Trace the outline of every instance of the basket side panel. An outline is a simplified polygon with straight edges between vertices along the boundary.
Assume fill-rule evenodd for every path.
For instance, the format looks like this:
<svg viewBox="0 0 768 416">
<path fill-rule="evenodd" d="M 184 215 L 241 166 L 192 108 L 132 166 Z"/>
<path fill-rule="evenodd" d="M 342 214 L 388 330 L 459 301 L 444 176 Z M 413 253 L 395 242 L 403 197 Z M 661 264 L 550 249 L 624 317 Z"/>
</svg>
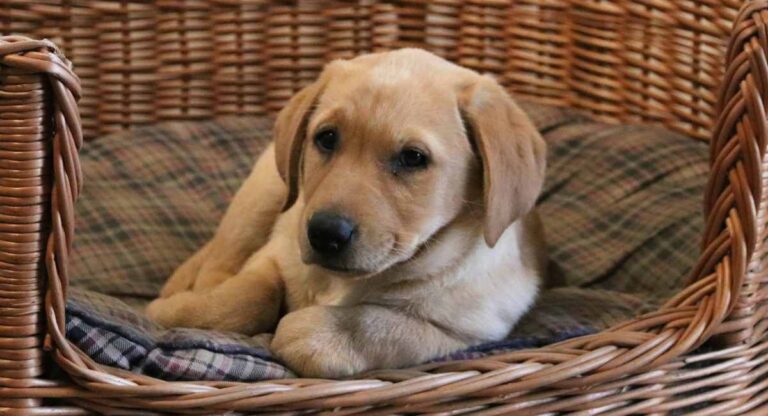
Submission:
<svg viewBox="0 0 768 416">
<path fill-rule="evenodd" d="M 726 255 L 736 259 L 740 252 L 745 252 L 744 257 L 750 261 L 743 266 L 743 280 L 736 269 L 732 290 L 738 297 L 726 323 L 719 330 L 726 342 L 731 345 L 747 342 L 752 343 L 759 342 L 768 328 L 768 277 L 765 272 L 768 261 L 768 237 L 766 233 L 766 221 L 768 179 L 765 174 L 768 164 L 766 149 L 768 145 L 768 129 L 765 99 L 768 95 L 768 31 L 768 0 L 756 0 L 745 5 L 736 22 L 727 54 L 726 71 L 720 91 L 718 106 L 718 118 L 711 143 L 711 175 L 705 201 L 710 217 L 704 238 L 705 251 L 717 245 L 715 236 L 724 230 L 740 236 L 744 248 L 732 247 Z"/>
<path fill-rule="evenodd" d="M 48 202 L 50 198 L 49 169 L 50 124 L 49 97 L 44 76 L 10 68 L 0 63 L 0 166 L 0 387 L 25 387 L 35 385 L 35 379 L 43 375 L 43 334 L 45 330 L 42 307 L 44 264 L 42 260 L 43 248 L 43 236 L 47 235 L 48 223 Z M 35 399 L 0 399 L 1 407 L 34 407 L 38 405 Z"/>
</svg>

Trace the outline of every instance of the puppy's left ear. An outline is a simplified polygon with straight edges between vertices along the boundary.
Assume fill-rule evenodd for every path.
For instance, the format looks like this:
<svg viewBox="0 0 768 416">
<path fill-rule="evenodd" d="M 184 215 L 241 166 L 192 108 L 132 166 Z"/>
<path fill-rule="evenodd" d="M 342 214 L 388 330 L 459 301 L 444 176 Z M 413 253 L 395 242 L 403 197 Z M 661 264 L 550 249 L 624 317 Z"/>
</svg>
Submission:
<svg viewBox="0 0 768 416">
<path fill-rule="evenodd" d="M 531 121 L 501 86 L 488 76 L 481 76 L 473 83 L 460 91 L 459 101 L 460 109 L 467 129 L 467 133 L 480 155 L 483 164 L 485 217 L 484 222 L 484 238 L 489 247 L 493 247 L 506 229 L 516 220 L 529 212 L 534 206 L 543 185 L 546 160 L 546 144 Z"/>
<path fill-rule="evenodd" d="M 279 113 L 276 120 L 273 134 L 275 143 L 275 156 L 278 173 L 288 187 L 288 194 L 282 210 L 290 208 L 298 197 L 299 177 L 302 151 L 306 134 L 307 124 L 316 101 L 322 89 L 324 79 L 322 78 L 306 87 L 293 96 L 284 108 Z"/>
</svg>

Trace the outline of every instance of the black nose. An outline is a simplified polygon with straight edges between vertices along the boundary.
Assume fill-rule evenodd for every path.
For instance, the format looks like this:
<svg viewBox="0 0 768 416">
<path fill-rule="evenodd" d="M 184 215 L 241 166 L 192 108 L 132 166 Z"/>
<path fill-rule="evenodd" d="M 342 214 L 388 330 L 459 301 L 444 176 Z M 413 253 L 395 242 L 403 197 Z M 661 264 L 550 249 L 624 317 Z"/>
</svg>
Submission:
<svg viewBox="0 0 768 416">
<path fill-rule="evenodd" d="M 340 253 L 349 243 L 355 231 L 356 226 L 352 221 L 340 215 L 324 212 L 318 212 L 313 215 L 309 221 L 307 231 L 310 244 L 314 250 L 323 255 L 335 255 Z"/>
</svg>

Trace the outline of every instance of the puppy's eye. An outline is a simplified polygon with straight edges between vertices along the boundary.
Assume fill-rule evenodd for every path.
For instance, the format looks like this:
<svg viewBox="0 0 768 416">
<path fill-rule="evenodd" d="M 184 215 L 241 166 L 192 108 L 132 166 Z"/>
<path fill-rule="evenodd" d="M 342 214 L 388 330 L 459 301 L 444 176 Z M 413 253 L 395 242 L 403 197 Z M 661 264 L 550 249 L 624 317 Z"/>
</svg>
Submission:
<svg viewBox="0 0 768 416">
<path fill-rule="evenodd" d="M 401 151 L 398 156 L 397 162 L 400 167 L 408 169 L 421 169 L 426 167 L 428 163 L 428 158 L 426 154 L 419 150 L 414 148 L 406 148 Z"/>
<path fill-rule="evenodd" d="M 330 153 L 334 151 L 338 146 L 339 136 L 338 131 L 334 128 L 328 128 L 320 131 L 314 136 L 314 141 L 319 150 L 324 153 Z"/>
</svg>

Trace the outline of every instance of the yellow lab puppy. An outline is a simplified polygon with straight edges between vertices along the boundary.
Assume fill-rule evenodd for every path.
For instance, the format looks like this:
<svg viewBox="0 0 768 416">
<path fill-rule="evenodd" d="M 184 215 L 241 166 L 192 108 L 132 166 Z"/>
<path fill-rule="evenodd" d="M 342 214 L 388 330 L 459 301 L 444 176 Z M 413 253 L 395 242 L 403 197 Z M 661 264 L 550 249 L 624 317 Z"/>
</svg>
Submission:
<svg viewBox="0 0 768 416">
<path fill-rule="evenodd" d="M 177 270 L 148 310 L 149 316 L 164 326 L 188 326 L 256 334 L 277 328 L 271 346 L 276 355 L 303 376 L 342 377 L 371 369 L 412 365 L 475 344 L 504 338 L 534 301 L 546 263 L 538 222 L 531 212 L 544 180 L 545 144 L 527 116 L 495 81 L 421 50 L 405 49 L 328 63 L 318 80 L 293 97 L 277 118 L 273 145 L 264 153 L 234 199 L 212 240 Z"/>
</svg>

